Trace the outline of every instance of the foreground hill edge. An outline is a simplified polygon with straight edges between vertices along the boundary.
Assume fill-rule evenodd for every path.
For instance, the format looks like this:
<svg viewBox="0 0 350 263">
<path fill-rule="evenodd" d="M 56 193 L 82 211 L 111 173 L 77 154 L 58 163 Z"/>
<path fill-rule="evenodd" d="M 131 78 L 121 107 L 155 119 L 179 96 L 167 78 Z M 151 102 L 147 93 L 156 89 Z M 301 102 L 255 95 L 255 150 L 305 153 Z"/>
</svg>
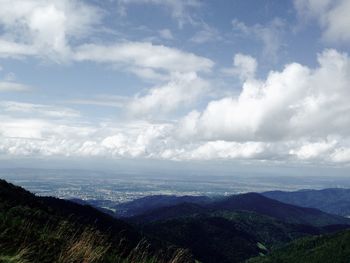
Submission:
<svg viewBox="0 0 350 263">
<path fill-rule="evenodd" d="M 0 232 L 0 262 L 39 262 L 87 262 L 175 262 L 194 262 L 192 256 L 187 250 L 171 246 L 166 247 L 159 243 L 150 240 L 129 224 L 101 212 L 89 206 L 83 206 L 67 201 L 49 197 L 37 197 L 21 188 L 0 180 L 0 215 L 1 219 Z"/>
<path fill-rule="evenodd" d="M 217 200 L 209 200 L 204 197 L 194 198 L 184 197 L 184 201 L 193 200 L 194 203 L 178 203 L 177 205 L 151 209 L 139 215 L 121 220 L 87 205 L 82 205 L 69 201 L 51 197 L 38 197 L 18 186 L 0 180 L 0 262 L 82 262 L 86 263 L 99 262 L 147 262 L 176 263 L 199 262 L 207 263 L 216 262 L 224 263 L 235 262 L 307 262 L 322 262 L 314 260 L 324 257 L 327 262 L 337 263 L 350 256 L 350 231 L 346 230 L 349 226 L 349 220 L 345 218 L 320 211 L 316 209 L 305 208 L 279 202 L 255 193 L 243 194 Z M 308 261 L 299 261 L 304 258 Z"/>
</svg>

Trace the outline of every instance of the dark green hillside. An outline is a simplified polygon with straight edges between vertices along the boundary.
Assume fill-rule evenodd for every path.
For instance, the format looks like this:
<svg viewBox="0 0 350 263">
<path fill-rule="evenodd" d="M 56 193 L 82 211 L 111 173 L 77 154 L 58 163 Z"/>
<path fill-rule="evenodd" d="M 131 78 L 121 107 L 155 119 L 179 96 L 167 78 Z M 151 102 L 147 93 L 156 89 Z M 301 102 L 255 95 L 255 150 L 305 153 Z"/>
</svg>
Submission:
<svg viewBox="0 0 350 263">
<path fill-rule="evenodd" d="M 0 262 L 69 263 L 121 263 L 134 262 L 185 263 L 199 261 L 204 263 L 219 262 L 241 262 L 260 255 L 266 255 L 265 257 L 251 259 L 256 261 L 269 260 L 265 262 L 314 262 L 322 256 L 329 260 L 334 254 L 341 259 L 348 255 L 349 232 L 328 236 L 327 233 L 343 230 L 349 226 L 338 223 L 348 223 L 347 219 L 325 213 L 315 209 L 303 208 L 273 200 L 254 193 L 233 196 L 207 204 L 181 203 L 175 206 L 164 207 L 149 211 L 139 216 L 130 218 L 132 225 L 109 215 L 90 206 L 50 197 L 37 197 L 21 188 L 0 180 Z M 299 257 L 303 258 L 306 254 L 315 255 L 308 261 L 293 261 Z M 323 247 L 328 254 L 323 255 Z M 309 237 L 324 235 L 316 238 Z M 294 242 L 286 246 L 290 241 Z M 310 238 L 298 240 L 305 237 Z"/>
<path fill-rule="evenodd" d="M 312 263 L 347 263 L 350 259 L 350 231 L 343 231 L 335 234 L 315 237 L 304 238 L 291 243 L 285 247 L 275 251 L 267 256 L 255 258 L 248 261 L 250 263 L 305 263 L 303 262 Z"/>
<path fill-rule="evenodd" d="M 156 221 L 171 219 L 175 218 L 191 216 L 197 214 L 205 213 L 209 211 L 208 209 L 199 205 L 190 203 L 183 203 L 178 205 L 160 208 L 146 212 L 144 214 L 130 218 L 130 222 L 143 224 L 146 223 Z"/>
<path fill-rule="evenodd" d="M 219 211 L 209 214 L 211 216 L 218 216 L 226 219 L 230 221 L 236 228 L 249 234 L 255 237 L 259 242 L 264 244 L 267 248 L 271 249 L 280 246 L 298 238 L 310 235 L 319 235 L 317 234 L 332 232 L 334 229 L 328 229 L 310 226 L 310 225 L 293 224 L 287 223 L 274 219 L 274 218 L 251 212 L 238 211 L 238 212 Z M 341 229 L 344 229 L 344 226 L 337 226 Z"/>
<path fill-rule="evenodd" d="M 97 262 L 193 262 L 189 253 L 184 250 L 173 247 L 165 248 L 156 243 L 150 241 L 125 222 L 118 220 L 93 208 L 54 198 L 43 198 L 37 197 L 21 188 L 0 180 L 0 262 L 67 262 L 74 263 L 82 262 L 86 263 Z"/>
<path fill-rule="evenodd" d="M 239 262 L 261 253 L 264 254 L 291 241 L 301 237 L 326 233 L 328 230 L 307 225 L 300 225 L 285 223 L 277 220 L 273 218 L 251 212 L 239 212 L 218 211 L 204 214 L 196 214 L 191 216 L 168 220 L 155 222 L 143 225 L 143 231 L 160 240 L 164 240 L 182 247 L 189 248 L 194 255 L 196 259 L 206 262 Z"/>
<path fill-rule="evenodd" d="M 238 262 L 259 254 L 266 252 L 265 248 L 259 244 L 255 237 L 237 228 L 228 220 L 218 217 L 204 217 L 202 218 L 186 218 L 156 223 L 144 227 L 144 231 L 162 240 L 166 240 L 176 245 L 189 248 L 197 260 L 207 263 L 212 262 L 219 262 L 223 263 Z"/>
<path fill-rule="evenodd" d="M 157 239 L 190 249 L 195 258 L 204 262 L 240 262 L 258 254 L 265 254 L 290 242 L 301 237 L 324 234 L 344 229 L 349 226 L 341 223 L 349 223 L 348 219 L 328 214 L 315 209 L 303 208 L 279 202 L 254 193 L 228 197 L 222 200 L 206 205 L 201 205 L 185 203 L 174 206 L 159 208 L 130 219 L 132 222 L 140 224 L 143 231 Z"/>
</svg>

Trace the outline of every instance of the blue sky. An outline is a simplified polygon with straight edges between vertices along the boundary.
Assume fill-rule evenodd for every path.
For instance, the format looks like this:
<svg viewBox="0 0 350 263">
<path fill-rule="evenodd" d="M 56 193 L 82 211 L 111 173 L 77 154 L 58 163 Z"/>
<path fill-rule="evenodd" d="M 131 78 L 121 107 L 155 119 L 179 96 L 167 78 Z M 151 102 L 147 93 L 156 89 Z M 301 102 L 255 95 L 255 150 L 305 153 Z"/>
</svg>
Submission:
<svg viewBox="0 0 350 263">
<path fill-rule="evenodd" d="M 267 0 L 202 1 L 198 0 L 112 0 L 105 1 L 59 0 L 0 0 L 0 158 L 3 162 L 27 159 L 51 161 L 76 159 L 81 161 L 100 158 L 112 162 L 117 160 L 198 162 L 221 161 L 243 165 L 314 166 L 348 167 L 350 160 L 350 60 L 350 49 L 350 2 L 346 0 L 299 0 L 289 1 Z"/>
</svg>

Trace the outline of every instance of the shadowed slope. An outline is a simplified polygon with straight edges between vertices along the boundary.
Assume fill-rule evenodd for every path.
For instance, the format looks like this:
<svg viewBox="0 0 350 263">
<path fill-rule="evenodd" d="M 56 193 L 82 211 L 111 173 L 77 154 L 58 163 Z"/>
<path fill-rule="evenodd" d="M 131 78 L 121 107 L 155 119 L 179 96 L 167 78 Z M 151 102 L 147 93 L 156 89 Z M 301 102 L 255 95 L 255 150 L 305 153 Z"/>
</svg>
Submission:
<svg viewBox="0 0 350 263">
<path fill-rule="evenodd" d="M 184 250 L 173 247 L 164 247 L 150 241 L 127 223 L 116 219 L 89 206 L 84 206 L 60 199 L 47 197 L 37 197 L 21 188 L 0 180 L 0 257 L 5 258 L 19 258 L 18 262 L 24 261 L 33 262 L 83 262 L 87 263 L 100 262 L 193 262 L 189 253 Z"/>
</svg>

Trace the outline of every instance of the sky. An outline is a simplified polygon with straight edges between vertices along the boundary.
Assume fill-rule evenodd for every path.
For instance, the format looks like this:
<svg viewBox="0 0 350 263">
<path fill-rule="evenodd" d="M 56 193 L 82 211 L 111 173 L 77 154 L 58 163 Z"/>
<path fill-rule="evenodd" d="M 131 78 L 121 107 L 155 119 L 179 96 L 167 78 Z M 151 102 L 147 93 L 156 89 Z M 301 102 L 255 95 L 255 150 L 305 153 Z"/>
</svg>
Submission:
<svg viewBox="0 0 350 263">
<path fill-rule="evenodd" d="M 349 168 L 350 161 L 350 0 L 220 0 L 216 1 L 190 0 L 0 0 L 0 159 L 2 163 L 20 164 L 24 160 L 32 160 L 38 163 L 59 160 L 63 164 L 73 159 L 83 163 L 93 159 L 111 163 L 125 160 L 131 165 L 148 162 L 186 164 L 217 162 L 240 166 L 319 167 Z"/>
</svg>

